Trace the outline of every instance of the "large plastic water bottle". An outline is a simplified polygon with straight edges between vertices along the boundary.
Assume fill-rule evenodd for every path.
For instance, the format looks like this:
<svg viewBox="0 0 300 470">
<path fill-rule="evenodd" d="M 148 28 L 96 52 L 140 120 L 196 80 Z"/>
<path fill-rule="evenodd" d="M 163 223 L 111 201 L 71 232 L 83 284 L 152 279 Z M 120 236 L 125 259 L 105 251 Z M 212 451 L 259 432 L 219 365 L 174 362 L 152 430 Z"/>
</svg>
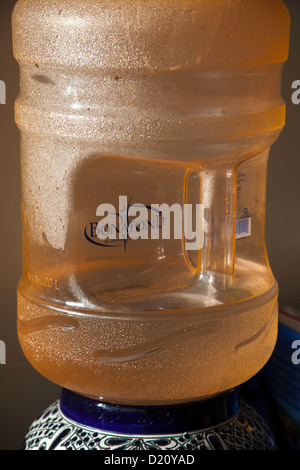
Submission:
<svg viewBox="0 0 300 470">
<path fill-rule="evenodd" d="M 288 56 L 289 16 L 282 0 L 195 0 L 131 0 L 34 0 L 18 0 L 13 15 L 14 54 L 20 65 L 21 89 L 16 102 L 16 120 L 21 132 L 22 205 L 24 270 L 18 289 L 18 332 L 21 345 L 28 360 L 43 376 L 66 389 L 97 399 L 124 404 L 168 404 L 202 399 L 230 389 L 246 381 L 260 370 L 272 353 L 277 333 L 277 286 L 268 262 L 264 237 L 266 178 L 269 150 L 285 124 L 285 107 L 280 94 L 282 66 Z"/>
</svg>

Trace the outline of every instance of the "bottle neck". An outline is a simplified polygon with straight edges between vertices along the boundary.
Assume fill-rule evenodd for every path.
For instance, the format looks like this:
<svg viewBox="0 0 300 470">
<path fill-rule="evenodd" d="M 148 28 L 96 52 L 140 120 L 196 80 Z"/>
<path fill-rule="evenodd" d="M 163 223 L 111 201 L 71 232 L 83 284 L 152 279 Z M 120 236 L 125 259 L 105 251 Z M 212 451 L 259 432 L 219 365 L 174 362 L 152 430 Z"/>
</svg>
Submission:
<svg viewBox="0 0 300 470">
<path fill-rule="evenodd" d="M 103 431 L 121 434 L 154 435 L 183 434 L 220 425 L 235 417 L 239 410 L 239 402 L 238 393 L 236 389 L 220 395 L 195 402 L 164 405 L 139 406 L 126 404 L 107 403 L 79 395 L 66 389 L 62 389 L 60 404 L 61 411 L 65 417 L 77 423 Z"/>
</svg>

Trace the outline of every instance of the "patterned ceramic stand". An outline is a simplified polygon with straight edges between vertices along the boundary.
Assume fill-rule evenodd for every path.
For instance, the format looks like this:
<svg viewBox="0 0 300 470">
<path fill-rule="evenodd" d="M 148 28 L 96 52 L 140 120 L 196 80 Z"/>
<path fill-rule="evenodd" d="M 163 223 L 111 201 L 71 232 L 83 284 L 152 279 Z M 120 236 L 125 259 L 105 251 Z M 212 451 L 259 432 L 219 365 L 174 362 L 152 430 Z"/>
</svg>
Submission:
<svg viewBox="0 0 300 470">
<path fill-rule="evenodd" d="M 217 450 L 221 449 L 230 450 L 271 450 L 275 449 L 273 437 L 262 419 L 254 409 L 239 399 L 238 394 L 236 390 L 218 397 L 197 402 L 177 405 L 140 407 L 103 403 L 86 398 L 66 390 L 62 390 L 61 398 L 46 409 L 39 418 L 33 422 L 25 437 L 24 450 L 168 450 L 172 451 L 203 450 Z"/>
</svg>

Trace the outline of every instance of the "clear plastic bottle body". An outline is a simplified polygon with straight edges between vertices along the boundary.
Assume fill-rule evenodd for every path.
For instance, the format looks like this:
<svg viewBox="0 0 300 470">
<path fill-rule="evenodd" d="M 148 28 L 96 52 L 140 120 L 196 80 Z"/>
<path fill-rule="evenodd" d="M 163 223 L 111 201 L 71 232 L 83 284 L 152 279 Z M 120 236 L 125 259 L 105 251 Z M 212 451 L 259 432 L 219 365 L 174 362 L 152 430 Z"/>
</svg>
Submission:
<svg viewBox="0 0 300 470">
<path fill-rule="evenodd" d="M 21 91 L 16 103 L 16 119 L 21 131 L 22 167 L 23 272 L 18 291 L 18 329 L 21 345 L 31 364 L 47 378 L 62 386 L 83 394 L 111 401 L 139 403 L 167 403 L 201 398 L 230 389 L 251 377 L 264 365 L 273 350 L 277 331 L 277 286 L 268 263 L 264 237 L 266 176 L 269 149 L 284 125 L 285 109 L 280 93 L 282 63 L 286 59 L 289 17 L 281 1 L 277 1 L 269 24 L 278 48 L 271 47 L 268 31 L 260 48 L 249 40 L 243 21 L 247 17 L 259 40 L 264 35 L 252 2 L 236 3 L 236 11 L 221 2 L 198 1 L 194 9 L 187 2 L 150 4 L 118 2 L 118 7 L 91 0 L 84 9 L 77 0 L 60 1 L 59 8 L 47 0 L 36 2 L 18 2 L 14 15 L 14 42 L 21 73 Z M 190 228 L 195 237 L 193 244 L 184 230 L 188 217 L 183 207 L 191 207 L 194 215 Z M 29 33 L 40 26 L 45 44 L 31 40 Z M 99 222 L 109 216 L 102 227 L 110 237 L 99 237 Z M 103 32 L 98 45 L 95 33 L 100 24 Z M 261 21 L 266 21 L 266 6 L 261 6 Z M 195 34 L 194 43 L 188 47 L 190 34 Z M 166 11 L 170 15 L 168 23 L 162 23 Z M 107 50 L 108 37 L 111 41 L 111 51 Z M 242 44 L 249 54 L 241 54 Z M 67 49 L 63 55 L 63 39 Z M 224 34 L 228 42 L 222 45 Z"/>
</svg>

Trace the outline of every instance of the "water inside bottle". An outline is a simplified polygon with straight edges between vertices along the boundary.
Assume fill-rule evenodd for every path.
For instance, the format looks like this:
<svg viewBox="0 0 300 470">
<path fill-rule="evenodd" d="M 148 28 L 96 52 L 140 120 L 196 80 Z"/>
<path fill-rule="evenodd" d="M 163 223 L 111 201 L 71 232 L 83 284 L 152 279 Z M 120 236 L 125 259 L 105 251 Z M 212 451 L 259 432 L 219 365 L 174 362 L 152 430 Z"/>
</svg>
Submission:
<svg viewBox="0 0 300 470">
<path fill-rule="evenodd" d="M 77 167 L 64 250 L 53 248 L 42 231 L 43 225 L 37 213 L 23 213 L 23 222 L 29 233 L 24 246 L 29 246 L 30 256 L 26 256 L 23 279 L 19 285 L 19 334 L 24 352 L 40 371 L 55 382 L 94 397 L 125 402 L 155 403 L 191 400 L 230 388 L 238 376 L 241 381 L 255 369 L 257 353 L 261 350 L 258 361 L 270 354 L 276 331 L 276 287 L 266 259 L 263 236 L 264 206 L 265 193 L 260 179 L 265 180 L 268 151 L 225 170 L 222 165 L 187 164 L 111 157 L 94 154 Z M 186 239 L 184 229 L 184 211 L 177 211 L 186 204 L 190 204 L 192 232 L 196 238 L 195 220 L 198 223 L 200 244 Z M 41 235 L 44 243 L 32 250 L 32 230 Z M 239 368 L 239 357 L 246 359 L 250 370 Z M 204 381 L 201 365 L 211 372 Z M 215 215 L 216 197 L 221 205 Z M 170 226 L 163 235 L 163 228 L 167 221 Z M 99 228 L 107 237 L 97 237 Z"/>
</svg>

